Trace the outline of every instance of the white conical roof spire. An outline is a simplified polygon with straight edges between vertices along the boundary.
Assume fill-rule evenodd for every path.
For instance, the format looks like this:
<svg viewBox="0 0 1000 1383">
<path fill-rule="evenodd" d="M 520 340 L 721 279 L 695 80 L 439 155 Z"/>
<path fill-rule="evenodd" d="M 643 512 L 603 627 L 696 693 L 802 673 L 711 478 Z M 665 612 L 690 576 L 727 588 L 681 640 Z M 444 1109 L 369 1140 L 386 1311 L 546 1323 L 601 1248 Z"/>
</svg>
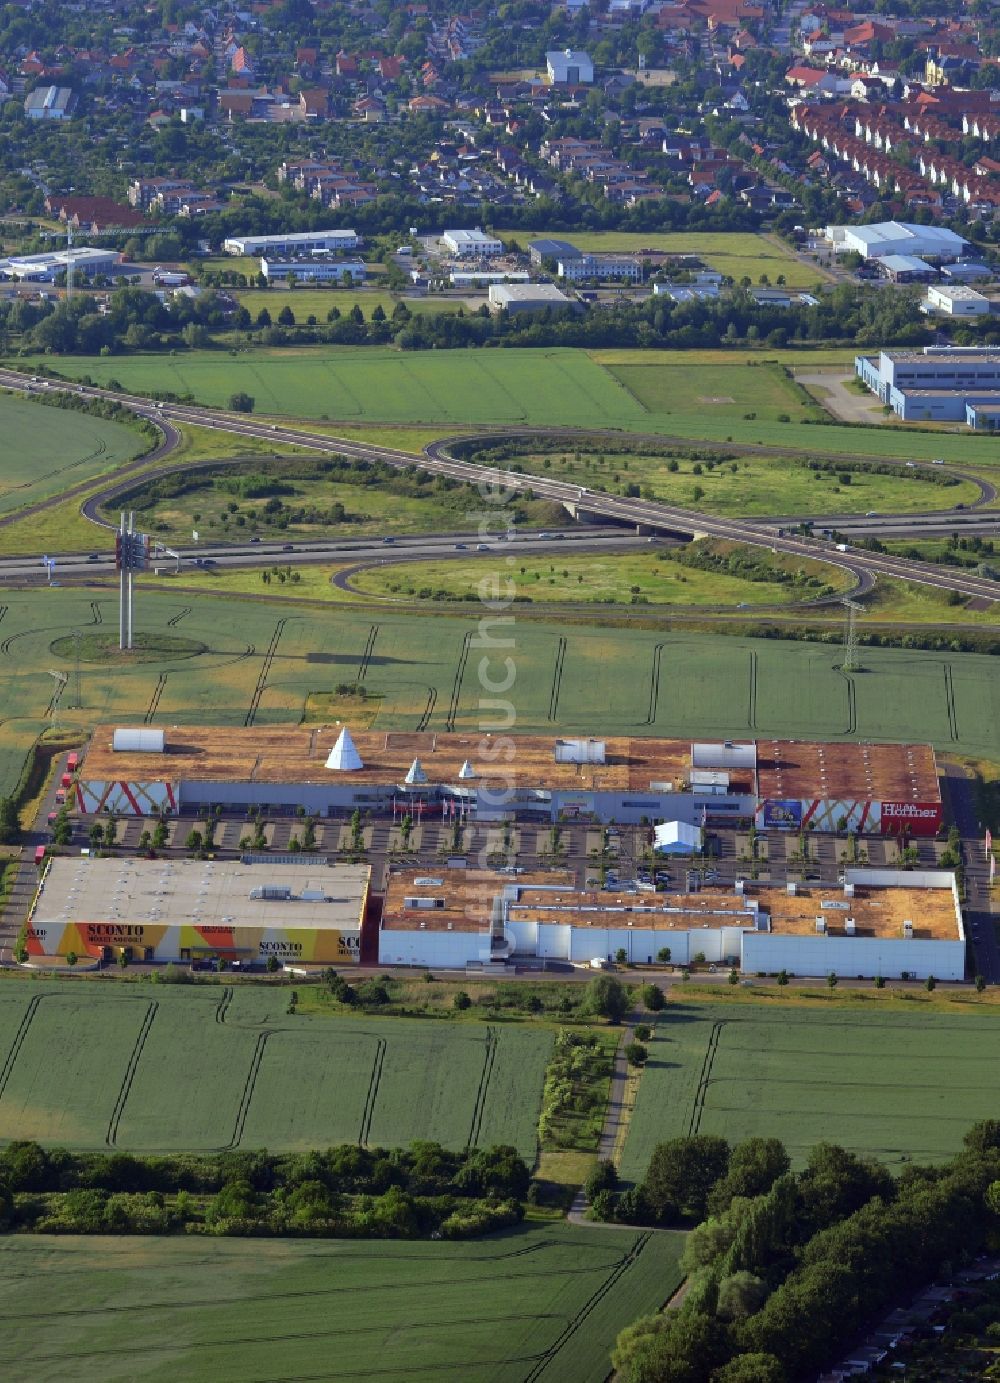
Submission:
<svg viewBox="0 0 1000 1383">
<path fill-rule="evenodd" d="M 412 763 L 404 781 L 408 785 L 427 783 L 427 776 L 418 757 Z"/>
<path fill-rule="evenodd" d="M 360 770 L 364 765 L 346 725 L 342 730 L 326 761 L 326 767 L 332 770 L 346 772 Z"/>
<path fill-rule="evenodd" d="M 470 761 L 466 759 L 461 767 L 458 775 L 459 779 L 472 779 L 476 777 L 475 771 Z"/>
</svg>

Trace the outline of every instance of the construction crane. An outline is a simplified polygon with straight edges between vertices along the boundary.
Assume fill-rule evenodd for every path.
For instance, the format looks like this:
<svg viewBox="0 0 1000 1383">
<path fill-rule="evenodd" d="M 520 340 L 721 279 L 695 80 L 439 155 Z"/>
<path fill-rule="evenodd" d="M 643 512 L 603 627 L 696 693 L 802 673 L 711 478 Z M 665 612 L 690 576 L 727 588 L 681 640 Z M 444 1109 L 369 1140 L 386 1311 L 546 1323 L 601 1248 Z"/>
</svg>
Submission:
<svg viewBox="0 0 1000 1383">
<path fill-rule="evenodd" d="M 150 235 L 170 230 L 167 226 L 156 225 L 136 227 L 113 226 L 97 231 L 87 232 L 86 238 L 95 239 L 107 236 L 122 235 L 130 237 Z M 72 298 L 74 267 L 71 255 L 67 260 L 66 273 L 66 301 Z M 66 251 L 72 250 L 74 230 L 70 222 L 66 223 Z M 50 237 L 62 232 L 47 232 Z"/>
</svg>

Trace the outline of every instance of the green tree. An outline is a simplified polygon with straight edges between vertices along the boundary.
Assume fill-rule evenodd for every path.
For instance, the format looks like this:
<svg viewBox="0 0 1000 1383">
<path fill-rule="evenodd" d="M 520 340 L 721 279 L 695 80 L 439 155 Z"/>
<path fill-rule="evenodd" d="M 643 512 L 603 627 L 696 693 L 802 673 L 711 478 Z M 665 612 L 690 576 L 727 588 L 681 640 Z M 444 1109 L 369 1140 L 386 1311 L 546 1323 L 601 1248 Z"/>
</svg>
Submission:
<svg viewBox="0 0 1000 1383">
<path fill-rule="evenodd" d="M 471 999 L 467 992 L 459 990 L 453 995 L 453 1006 L 456 1010 L 461 1011 L 467 1010 L 471 1005 Z"/>
<path fill-rule="evenodd" d="M 733 1320 L 753 1315 L 761 1306 L 767 1294 L 767 1287 L 763 1279 L 745 1270 L 740 1270 L 719 1281 L 716 1313 L 725 1320 Z"/>
<path fill-rule="evenodd" d="M 722 1214 L 736 1197 L 751 1198 L 764 1195 L 770 1191 L 775 1182 L 789 1170 L 790 1160 L 784 1145 L 779 1139 L 756 1136 L 745 1139 L 733 1148 L 725 1176 L 716 1184 L 709 1198 L 709 1209 L 714 1214 Z"/>
<path fill-rule="evenodd" d="M 667 947 L 663 947 L 658 950 L 657 955 L 657 961 L 661 964 L 668 964 L 671 960 L 671 948 Z"/>
<path fill-rule="evenodd" d="M 588 1201 L 593 1202 L 598 1193 L 609 1190 L 616 1190 L 618 1183 L 618 1176 L 614 1163 L 610 1160 L 600 1160 L 586 1179 L 584 1186 L 584 1191 Z"/>
<path fill-rule="evenodd" d="M 629 1383 L 701 1383 L 710 1376 L 713 1369 L 725 1361 L 730 1351 L 726 1326 L 714 1317 L 694 1310 L 683 1310 L 639 1319 L 620 1333 L 612 1355 L 612 1364 L 617 1373 Z"/>
<path fill-rule="evenodd" d="M 772 1354 L 756 1352 L 739 1355 L 716 1371 L 712 1376 L 712 1383 L 787 1383 L 787 1375 L 779 1359 Z"/>
<path fill-rule="evenodd" d="M 295 314 L 287 303 L 282 306 L 277 319 L 279 325 L 284 326 L 295 326 Z"/>
<path fill-rule="evenodd" d="M 279 968 L 279 962 L 277 956 L 272 953 L 268 955 L 265 965 L 265 968 L 267 972 L 272 974 L 277 972 Z"/>
<path fill-rule="evenodd" d="M 18 810 L 14 800 L 8 796 L 2 796 L 0 800 L 0 843 L 7 844 L 13 844 L 19 841 L 22 829 Z"/>
<path fill-rule="evenodd" d="M 640 1042 L 634 1041 L 626 1045 L 625 1050 L 626 1059 L 629 1065 L 637 1068 L 643 1066 L 649 1057 L 648 1048 Z"/>
<path fill-rule="evenodd" d="M 620 1023 L 628 1010 L 630 1000 L 628 990 L 617 977 L 609 974 L 601 974 L 594 977 L 586 987 L 583 1006 L 586 1012 L 604 1017 L 614 1024 Z"/>
<path fill-rule="evenodd" d="M 657 1217 L 661 1221 L 673 1220 L 676 1208 L 699 1220 L 704 1217 L 709 1195 L 716 1183 L 727 1174 L 730 1152 L 729 1143 L 719 1135 L 699 1134 L 661 1142 L 654 1149 L 642 1187 Z"/>
<path fill-rule="evenodd" d="M 662 990 L 658 985 L 651 983 L 643 986 L 641 993 L 642 1001 L 646 1009 L 651 1012 L 657 1012 L 662 1011 L 665 1005 L 665 998 Z"/>
<path fill-rule="evenodd" d="M 248 414 L 253 412 L 255 405 L 255 399 L 247 393 L 242 391 L 237 391 L 229 396 L 228 407 L 232 411 Z M 262 315 L 266 313 L 266 309 L 262 309 Z"/>
</svg>

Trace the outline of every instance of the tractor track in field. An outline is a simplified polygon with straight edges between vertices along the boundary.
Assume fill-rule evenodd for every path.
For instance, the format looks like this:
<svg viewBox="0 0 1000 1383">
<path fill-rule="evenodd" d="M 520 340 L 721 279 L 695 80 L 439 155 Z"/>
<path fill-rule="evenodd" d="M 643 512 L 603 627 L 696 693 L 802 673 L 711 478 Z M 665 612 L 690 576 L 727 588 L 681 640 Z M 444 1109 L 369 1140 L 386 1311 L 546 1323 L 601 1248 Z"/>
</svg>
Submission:
<svg viewBox="0 0 1000 1383">
<path fill-rule="evenodd" d="M 359 1133 L 358 1143 L 362 1148 L 367 1145 L 381 1078 L 386 1047 L 385 1039 L 378 1037 L 374 1060 Z"/>
<path fill-rule="evenodd" d="M 750 663 L 749 672 L 748 717 L 748 728 L 756 729 L 758 679 L 758 657 L 756 651 L 751 650 L 749 656 Z"/>
<path fill-rule="evenodd" d="M 953 742 L 957 742 L 960 738 L 958 729 L 957 714 L 953 681 L 953 673 L 952 666 L 950 662 L 944 664 L 944 676 L 946 703 L 950 737 Z"/>
<path fill-rule="evenodd" d="M 236 1117 L 232 1136 L 227 1148 L 232 1149 L 238 1147 L 242 1138 L 259 1071 L 263 1058 L 267 1042 L 273 1034 L 273 1030 L 267 1029 L 258 1034 Z"/>
<path fill-rule="evenodd" d="M 36 995 L 30 1001 L 20 1023 L 12 1041 L 11 1046 L 0 1070 L 0 1100 L 2 1100 L 8 1082 L 26 1036 L 43 998 L 48 996 Z"/>
<path fill-rule="evenodd" d="M 469 1147 L 478 1146 L 489 1088 L 494 1068 L 499 1037 L 496 1027 L 488 1026 L 486 1033 L 486 1049 L 473 1112 L 468 1143 Z"/>
<path fill-rule="evenodd" d="M 653 651 L 650 681 L 649 710 L 644 724 L 651 725 L 655 723 L 658 707 L 662 656 L 665 645 L 661 642 L 654 646 Z"/>
<path fill-rule="evenodd" d="M 558 640 L 553 675 L 548 712 L 548 719 L 551 723 L 556 721 L 567 646 L 567 639 L 561 635 Z"/>
<path fill-rule="evenodd" d="M 449 732 L 454 731 L 461 693 L 462 684 L 468 660 L 472 637 L 471 632 L 467 631 L 464 635 L 459 659 L 454 678 L 448 713 L 445 722 L 445 730 Z"/>
<path fill-rule="evenodd" d="M 91 601 L 90 606 L 93 616 L 92 621 L 93 625 L 98 626 L 103 625 L 103 617 L 100 605 L 97 601 Z"/>
<path fill-rule="evenodd" d="M 215 1021 L 219 1024 L 225 1023 L 228 1010 L 234 996 L 234 989 L 232 985 L 228 985 L 223 988 L 221 997 L 215 1013 Z"/>
<path fill-rule="evenodd" d="M 711 1079 L 712 1070 L 717 1053 L 721 1036 L 726 1020 L 720 1020 L 713 1023 L 709 1037 L 690 1116 L 688 1131 L 688 1136 L 694 1136 L 699 1132 L 701 1120 L 704 1110 L 705 1099 Z"/>
<path fill-rule="evenodd" d="M 523 1383 L 535 1383 L 601 1302 L 635 1263 L 653 1236 L 649 1231 L 639 1235 L 632 1246 L 607 1277 L 575 1314 L 548 1348 L 541 1354 L 533 1367 L 525 1376 Z"/>
<path fill-rule="evenodd" d="M 184 607 L 166 622 L 168 627 L 176 627 L 186 616 L 192 612 L 192 606 Z"/>
<path fill-rule="evenodd" d="M 119 1127 L 148 1035 L 160 1005 L 156 999 L 148 1003 L 146 1013 L 127 1065 L 109 1122 L 105 1142 L 110 1147 L 116 1147 Z"/>
<path fill-rule="evenodd" d="M 277 622 L 264 656 L 262 665 L 244 722 L 245 727 L 252 726 L 256 717 L 274 658 L 285 626 L 287 622 L 287 616 Z"/>
<path fill-rule="evenodd" d="M 149 704 L 144 715 L 144 724 L 151 724 L 157 712 L 160 700 L 167 683 L 168 673 L 160 673 L 152 693 Z"/>
<path fill-rule="evenodd" d="M 380 629 L 380 624 L 374 623 L 370 626 L 366 643 L 362 655 L 357 676 L 357 682 L 363 682 L 367 674 L 374 648 Z"/>
<path fill-rule="evenodd" d="M 427 702 L 415 728 L 417 732 L 425 731 L 428 727 L 437 702 L 438 694 L 436 687 L 429 687 Z"/>
</svg>

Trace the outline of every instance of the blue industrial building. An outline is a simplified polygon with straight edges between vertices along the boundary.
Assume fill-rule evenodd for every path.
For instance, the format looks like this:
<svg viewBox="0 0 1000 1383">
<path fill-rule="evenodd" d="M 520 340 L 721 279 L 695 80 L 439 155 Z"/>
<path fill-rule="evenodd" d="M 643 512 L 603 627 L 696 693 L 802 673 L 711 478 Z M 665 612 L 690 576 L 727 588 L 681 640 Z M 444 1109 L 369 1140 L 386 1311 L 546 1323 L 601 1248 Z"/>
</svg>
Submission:
<svg viewBox="0 0 1000 1383">
<path fill-rule="evenodd" d="M 903 421 L 965 422 L 975 430 L 995 430 L 1000 408 L 1000 349 L 929 347 L 922 350 L 881 351 L 877 356 L 856 356 L 855 373 L 871 391 Z"/>
</svg>

